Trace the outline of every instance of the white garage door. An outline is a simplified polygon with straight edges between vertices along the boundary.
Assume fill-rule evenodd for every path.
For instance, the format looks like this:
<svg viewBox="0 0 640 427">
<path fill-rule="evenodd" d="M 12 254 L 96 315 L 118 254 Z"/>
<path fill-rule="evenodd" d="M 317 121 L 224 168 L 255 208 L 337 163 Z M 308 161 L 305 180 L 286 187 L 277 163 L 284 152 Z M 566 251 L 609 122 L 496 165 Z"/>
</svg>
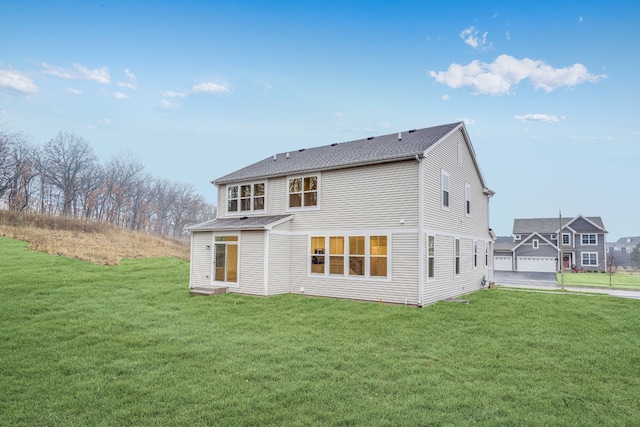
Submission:
<svg viewBox="0 0 640 427">
<path fill-rule="evenodd" d="M 512 271 L 513 267 L 512 266 L 512 256 L 494 256 L 494 270 L 499 271 Z"/>
<path fill-rule="evenodd" d="M 555 272 L 556 266 L 556 262 L 554 257 L 517 257 L 517 271 L 528 272 Z"/>
</svg>

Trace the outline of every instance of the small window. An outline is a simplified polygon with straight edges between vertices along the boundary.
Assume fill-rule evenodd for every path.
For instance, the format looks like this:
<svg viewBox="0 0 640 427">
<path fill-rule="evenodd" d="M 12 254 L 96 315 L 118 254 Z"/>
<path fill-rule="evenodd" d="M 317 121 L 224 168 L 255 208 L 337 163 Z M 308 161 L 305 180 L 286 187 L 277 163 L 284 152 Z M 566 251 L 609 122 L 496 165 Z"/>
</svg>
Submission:
<svg viewBox="0 0 640 427">
<path fill-rule="evenodd" d="M 581 238 L 582 245 L 597 245 L 597 235 L 595 234 L 583 234 L 582 233 Z"/>
<path fill-rule="evenodd" d="M 470 184 L 466 183 L 465 186 L 465 204 L 466 214 L 468 217 L 471 213 L 471 188 Z"/>
<path fill-rule="evenodd" d="M 435 274 L 435 236 L 428 236 L 428 278 L 434 278 Z"/>
<path fill-rule="evenodd" d="M 521 236 L 520 234 L 516 234 L 515 236 L 514 234 L 514 241 L 519 241 L 521 240 Z"/>
<path fill-rule="evenodd" d="M 550 236 L 550 240 L 557 240 L 557 235 L 555 234 L 551 234 Z"/>
<path fill-rule="evenodd" d="M 539 247 L 539 240 L 537 239 L 533 239 L 532 244 L 533 249 L 538 249 Z"/>
<path fill-rule="evenodd" d="M 365 236 L 349 236 L 349 275 L 363 276 L 365 271 Z"/>
<path fill-rule="evenodd" d="M 344 275 L 344 240 L 345 240 L 343 236 L 332 236 L 329 238 L 330 242 L 329 262 L 330 266 L 329 273 L 331 274 Z"/>
<path fill-rule="evenodd" d="M 311 273 L 324 274 L 325 258 L 325 237 L 311 237 Z"/>
<path fill-rule="evenodd" d="M 562 236 L 562 244 L 565 245 L 569 245 L 571 244 L 570 239 L 570 234 L 568 233 L 563 233 Z"/>
<path fill-rule="evenodd" d="M 598 254 L 595 252 L 582 252 L 582 266 L 598 266 Z"/>
<path fill-rule="evenodd" d="M 318 176 L 298 177 L 289 179 L 288 188 L 288 196 L 289 208 L 315 207 L 318 203 Z"/>
<path fill-rule="evenodd" d="M 486 241 L 485 243 L 485 266 L 488 267 L 489 263 L 489 245 Z"/>
<path fill-rule="evenodd" d="M 459 239 L 455 239 L 454 256 L 454 271 L 455 275 L 459 275 L 460 273 L 460 241 Z"/>
<path fill-rule="evenodd" d="M 450 177 L 447 171 L 442 170 L 441 180 L 442 196 L 442 208 L 448 210 L 450 205 Z"/>
<path fill-rule="evenodd" d="M 387 277 L 387 236 L 370 236 L 370 276 L 375 277 Z"/>
<path fill-rule="evenodd" d="M 473 267 L 476 268 L 478 264 L 478 246 L 477 241 L 474 241 L 473 256 Z"/>
</svg>

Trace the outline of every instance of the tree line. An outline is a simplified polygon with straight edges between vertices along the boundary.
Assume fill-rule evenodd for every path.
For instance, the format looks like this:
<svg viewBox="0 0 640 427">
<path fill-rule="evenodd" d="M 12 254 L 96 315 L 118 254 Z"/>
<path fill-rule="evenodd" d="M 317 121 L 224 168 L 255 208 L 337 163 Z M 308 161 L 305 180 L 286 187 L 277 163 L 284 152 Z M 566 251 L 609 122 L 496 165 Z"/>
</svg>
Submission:
<svg viewBox="0 0 640 427">
<path fill-rule="evenodd" d="M 197 193 L 191 184 L 175 182 L 148 174 L 140 161 L 128 154 L 120 153 L 103 163 L 99 162 L 91 146 L 81 137 L 73 133 L 60 132 L 51 140 L 40 146 L 34 144 L 30 137 L 21 132 L 0 130 L 0 207 L 11 210 L 75 217 L 107 222 L 124 228 L 175 237 L 183 237 L 187 226 L 215 218 L 216 207 L 206 202 L 205 198 Z"/>
</svg>

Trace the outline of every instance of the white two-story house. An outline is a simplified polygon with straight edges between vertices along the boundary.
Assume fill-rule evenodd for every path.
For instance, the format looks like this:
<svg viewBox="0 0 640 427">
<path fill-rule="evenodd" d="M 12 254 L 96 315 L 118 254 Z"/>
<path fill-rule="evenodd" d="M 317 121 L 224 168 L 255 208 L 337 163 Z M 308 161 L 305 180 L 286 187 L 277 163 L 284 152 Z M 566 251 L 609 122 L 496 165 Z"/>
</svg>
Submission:
<svg viewBox="0 0 640 427">
<path fill-rule="evenodd" d="M 464 123 L 453 123 L 429 128 L 279 153 L 212 181 L 218 189 L 218 218 L 192 227 L 190 287 L 196 289 L 227 288 L 231 292 L 265 296 L 288 293 L 423 306 L 441 300 L 477 290 L 492 278 L 493 236 L 489 226 L 489 198 L 494 194 L 486 186 Z"/>
</svg>

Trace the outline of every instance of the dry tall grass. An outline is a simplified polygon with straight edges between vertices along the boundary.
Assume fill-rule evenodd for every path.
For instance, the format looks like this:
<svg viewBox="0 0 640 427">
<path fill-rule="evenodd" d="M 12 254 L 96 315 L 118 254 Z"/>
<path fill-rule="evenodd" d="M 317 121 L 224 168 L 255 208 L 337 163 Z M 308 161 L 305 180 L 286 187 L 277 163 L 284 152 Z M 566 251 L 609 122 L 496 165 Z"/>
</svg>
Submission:
<svg viewBox="0 0 640 427">
<path fill-rule="evenodd" d="M 83 220 L 75 218 L 59 217 L 0 210 L 0 235 L 29 242 L 29 248 L 51 254 L 85 260 L 94 263 L 109 265 L 118 264 L 122 258 L 149 258 L 167 256 L 189 261 L 190 248 L 188 239 L 181 240 L 165 238 L 149 234 L 122 229 L 105 223 Z"/>
</svg>

